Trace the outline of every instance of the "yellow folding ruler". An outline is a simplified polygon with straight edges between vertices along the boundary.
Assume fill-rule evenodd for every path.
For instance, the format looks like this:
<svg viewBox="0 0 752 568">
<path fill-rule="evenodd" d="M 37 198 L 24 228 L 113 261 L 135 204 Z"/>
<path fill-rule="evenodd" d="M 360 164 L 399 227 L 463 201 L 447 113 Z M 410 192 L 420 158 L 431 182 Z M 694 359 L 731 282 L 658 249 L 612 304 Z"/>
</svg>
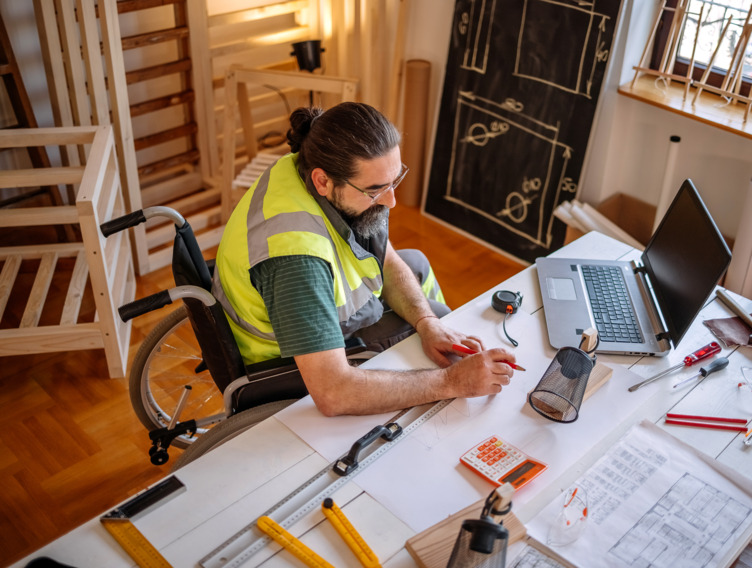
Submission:
<svg viewBox="0 0 752 568">
<path fill-rule="evenodd" d="M 154 508 L 167 497 L 174 496 L 185 490 L 184 483 L 172 476 L 140 493 L 122 505 L 109 512 L 100 518 L 101 523 L 126 552 L 136 563 L 140 568 L 170 568 L 171 566 L 159 552 L 133 524 L 132 520 L 138 516 L 143 515 Z"/>
</svg>

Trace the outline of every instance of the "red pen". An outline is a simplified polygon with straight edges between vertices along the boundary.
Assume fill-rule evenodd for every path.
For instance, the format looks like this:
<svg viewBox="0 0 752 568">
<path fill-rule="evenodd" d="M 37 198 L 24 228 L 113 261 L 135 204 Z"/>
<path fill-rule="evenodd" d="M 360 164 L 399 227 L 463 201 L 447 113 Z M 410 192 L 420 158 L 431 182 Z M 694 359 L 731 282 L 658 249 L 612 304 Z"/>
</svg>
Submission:
<svg viewBox="0 0 752 568">
<path fill-rule="evenodd" d="M 460 344 L 453 344 L 452 348 L 456 351 L 471 355 L 479 352 L 473 349 L 472 349 Z M 523 367 L 514 363 L 504 360 L 499 361 L 505 363 L 515 370 L 524 371 L 527 370 Z"/>
</svg>

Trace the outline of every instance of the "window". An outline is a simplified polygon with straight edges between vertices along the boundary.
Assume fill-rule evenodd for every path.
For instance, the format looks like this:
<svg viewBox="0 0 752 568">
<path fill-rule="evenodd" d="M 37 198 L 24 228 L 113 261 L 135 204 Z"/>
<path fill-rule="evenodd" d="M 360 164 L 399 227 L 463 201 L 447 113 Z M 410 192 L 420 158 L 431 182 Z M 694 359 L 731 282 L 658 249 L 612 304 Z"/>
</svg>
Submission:
<svg viewBox="0 0 752 568">
<path fill-rule="evenodd" d="M 712 61 L 712 68 L 704 82 L 717 87 L 721 87 L 729 67 L 738 65 L 739 56 L 734 60 L 734 53 L 740 41 L 745 44 L 742 49 L 741 58 L 743 81 L 740 91 L 740 95 L 749 96 L 752 79 L 752 43 L 750 43 L 750 29 L 752 22 L 750 15 L 752 0 L 688 0 L 686 15 L 682 28 L 678 33 L 678 45 L 676 49 L 675 62 L 672 73 L 686 77 L 690 64 L 692 64 L 692 78 L 696 81 L 701 81 L 708 65 Z M 672 25 L 677 3 L 681 4 L 683 0 L 667 0 L 666 9 L 663 14 L 656 34 L 650 67 L 658 70 L 666 56 L 666 49 L 672 35 Z"/>
</svg>

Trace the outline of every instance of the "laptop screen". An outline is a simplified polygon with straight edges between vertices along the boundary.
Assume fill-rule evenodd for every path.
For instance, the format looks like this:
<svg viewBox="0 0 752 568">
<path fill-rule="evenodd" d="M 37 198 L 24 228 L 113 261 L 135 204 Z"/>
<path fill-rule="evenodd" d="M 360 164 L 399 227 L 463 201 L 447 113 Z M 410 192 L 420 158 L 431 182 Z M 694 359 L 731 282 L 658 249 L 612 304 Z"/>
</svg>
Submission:
<svg viewBox="0 0 752 568">
<path fill-rule="evenodd" d="M 731 253 L 691 180 L 685 180 L 648 245 L 642 257 L 661 311 L 674 347 L 678 344 L 730 263 Z"/>
</svg>

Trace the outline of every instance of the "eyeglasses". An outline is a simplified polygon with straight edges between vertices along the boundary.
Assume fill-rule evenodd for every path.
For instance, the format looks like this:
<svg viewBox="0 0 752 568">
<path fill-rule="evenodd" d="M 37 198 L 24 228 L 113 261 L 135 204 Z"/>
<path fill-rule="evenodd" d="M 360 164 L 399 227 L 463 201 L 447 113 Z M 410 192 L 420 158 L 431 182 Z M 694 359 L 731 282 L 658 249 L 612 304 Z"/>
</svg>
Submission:
<svg viewBox="0 0 752 568">
<path fill-rule="evenodd" d="M 390 190 L 395 189 L 403 180 L 410 169 L 402 162 L 402 168 L 400 173 L 394 181 L 386 186 L 369 189 L 362 189 L 353 184 L 347 179 L 344 181 L 353 188 L 360 192 L 371 199 L 372 203 L 379 199 L 383 195 Z"/>
</svg>

